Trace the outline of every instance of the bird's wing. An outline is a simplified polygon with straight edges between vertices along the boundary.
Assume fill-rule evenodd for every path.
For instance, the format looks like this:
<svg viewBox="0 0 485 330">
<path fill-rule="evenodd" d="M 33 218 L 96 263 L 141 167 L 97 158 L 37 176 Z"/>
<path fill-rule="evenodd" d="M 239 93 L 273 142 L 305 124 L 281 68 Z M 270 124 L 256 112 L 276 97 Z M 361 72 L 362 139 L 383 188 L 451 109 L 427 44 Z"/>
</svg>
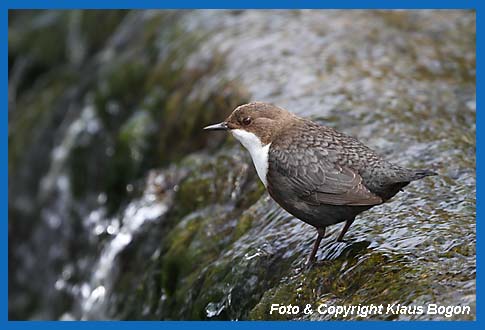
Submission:
<svg viewBox="0 0 485 330">
<path fill-rule="evenodd" d="M 268 171 L 268 182 L 277 185 L 285 185 L 302 200 L 309 204 L 316 205 L 323 204 L 361 206 L 379 204 L 383 202 L 382 198 L 372 193 L 364 184 L 360 175 L 354 170 L 347 166 L 338 165 L 338 150 L 331 150 L 327 148 L 303 147 L 289 144 L 284 148 L 270 148 L 269 155 L 270 172 Z"/>
</svg>

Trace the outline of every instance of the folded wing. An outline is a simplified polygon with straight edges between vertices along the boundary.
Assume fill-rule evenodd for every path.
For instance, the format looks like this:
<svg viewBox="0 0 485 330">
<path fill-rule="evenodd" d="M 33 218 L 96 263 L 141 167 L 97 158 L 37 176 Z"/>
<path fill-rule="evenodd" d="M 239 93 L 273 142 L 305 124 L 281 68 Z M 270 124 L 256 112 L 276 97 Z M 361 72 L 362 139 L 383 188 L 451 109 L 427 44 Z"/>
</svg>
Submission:
<svg viewBox="0 0 485 330">
<path fill-rule="evenodd" d="M 269 181 L 279 185 L 284 185 L 296 194 L 300 199 L 309 204 L 316 205 L 324 204 L 357 206 L 376 205 L 383 202 L 382 198 L 371 192 L 364 184 L 360 175 L 354 170 L 347 166 L 339 165 L 336 160 L 338 157 L 330 151 L 316 148 L 309 148 L 303 149 L 299 148 L 297 152 L 294 148 L 270 148 L 269 163 L 274 171 L 268 171 Z"/>
</svg>

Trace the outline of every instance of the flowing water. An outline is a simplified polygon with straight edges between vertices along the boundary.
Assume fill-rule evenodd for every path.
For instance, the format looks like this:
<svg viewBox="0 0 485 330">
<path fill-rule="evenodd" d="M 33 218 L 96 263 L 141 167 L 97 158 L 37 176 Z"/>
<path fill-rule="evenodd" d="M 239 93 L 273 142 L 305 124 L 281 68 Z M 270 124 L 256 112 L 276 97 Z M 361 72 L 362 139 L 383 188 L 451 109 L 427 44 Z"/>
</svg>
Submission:
<svg viewBox="0 0 485 330">
<path fill-rule="evenodd" d="M 472 307 L 470 315 L 386 314 L 368 316 L 373 319 L 475 319 L 476 286 L 475 61 L 475 13 L 471 11 L 196 11 L 12 11 L 9 20 L 9 319 L 147 319 L 151 320 L 236 319 L 333 319 L 332 315 L 315 313 L 291 315 L 269 314 L 271 304 L 316 305 L 400 304 L 407 306 L 434 304 Z M 412 183 L 391 201 L 361 214 L 347 233 L 345 242 L 335 243 L 341 224 L 331 227 L 319 250 L 317 264 L 307 269 L 304 264 L 316 234 L 315 230 L 282 210 L 264 191 L 246 151 L 225 134 L 200 131 L 205 125 L 221 121 L 237 105 L 252 100 L 271 102 L 354 136 L 395 162 L 412 168 L 432 168 L 441 175 Z M 344 319 L 366 319 L 357 314 Z"/>
</svg>

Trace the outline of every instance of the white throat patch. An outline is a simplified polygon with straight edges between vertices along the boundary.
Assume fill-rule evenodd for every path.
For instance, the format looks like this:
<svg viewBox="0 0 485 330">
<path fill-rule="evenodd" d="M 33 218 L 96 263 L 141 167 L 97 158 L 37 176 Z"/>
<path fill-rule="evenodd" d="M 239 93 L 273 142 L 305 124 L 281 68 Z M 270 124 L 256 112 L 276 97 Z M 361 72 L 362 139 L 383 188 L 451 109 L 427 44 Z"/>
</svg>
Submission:
<svg viewBox="0 0 485 330">
<path fill-rule="evenodd" d="M 267 182 L 268 160 L 269 150 L 271 143 L 263 145 L 260 139 L 254 134 L 241 129 L 234 129 L 230 131 L 236 139 L 248 150 L 250 154 L 256 169 L 258 176 L 263 183 L 267 188 Z"/>
</svg>

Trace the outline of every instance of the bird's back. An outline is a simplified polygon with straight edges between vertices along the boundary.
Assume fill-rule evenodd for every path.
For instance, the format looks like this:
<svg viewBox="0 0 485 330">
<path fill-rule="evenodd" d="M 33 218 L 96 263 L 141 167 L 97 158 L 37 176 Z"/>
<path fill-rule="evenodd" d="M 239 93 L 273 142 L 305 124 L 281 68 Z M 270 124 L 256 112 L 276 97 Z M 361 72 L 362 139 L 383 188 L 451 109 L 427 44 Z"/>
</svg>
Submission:
<svg viewBox="0 0 485 330">
<path fill-rule="evenodd" d="M 329 127 L 323 126 L 308 120 L 302 119 L 290 127 L 286 127 L 275 140 L 280 150 L 285 150 L 287 155 L 281 155 L 287 163 L 289 168 L 297 169 L 302 166 L 312 166 L 318 162 L 336 166 L 338 168 L 351 170 L 362 178 L 362 184 L 372 193 L 380 197 L 385 201 L 395 195 L 399 190 L 410 182 L 431 175 L 436 175 L 433 171 L 423 170 L 412 170 L 401 167 L 386 160 L 374 151 L 356 139 Z M 295 131 L 300 133 L 295 135 Z M 303 157 L 307 158 L 306 162 Z"/>
</svg>

